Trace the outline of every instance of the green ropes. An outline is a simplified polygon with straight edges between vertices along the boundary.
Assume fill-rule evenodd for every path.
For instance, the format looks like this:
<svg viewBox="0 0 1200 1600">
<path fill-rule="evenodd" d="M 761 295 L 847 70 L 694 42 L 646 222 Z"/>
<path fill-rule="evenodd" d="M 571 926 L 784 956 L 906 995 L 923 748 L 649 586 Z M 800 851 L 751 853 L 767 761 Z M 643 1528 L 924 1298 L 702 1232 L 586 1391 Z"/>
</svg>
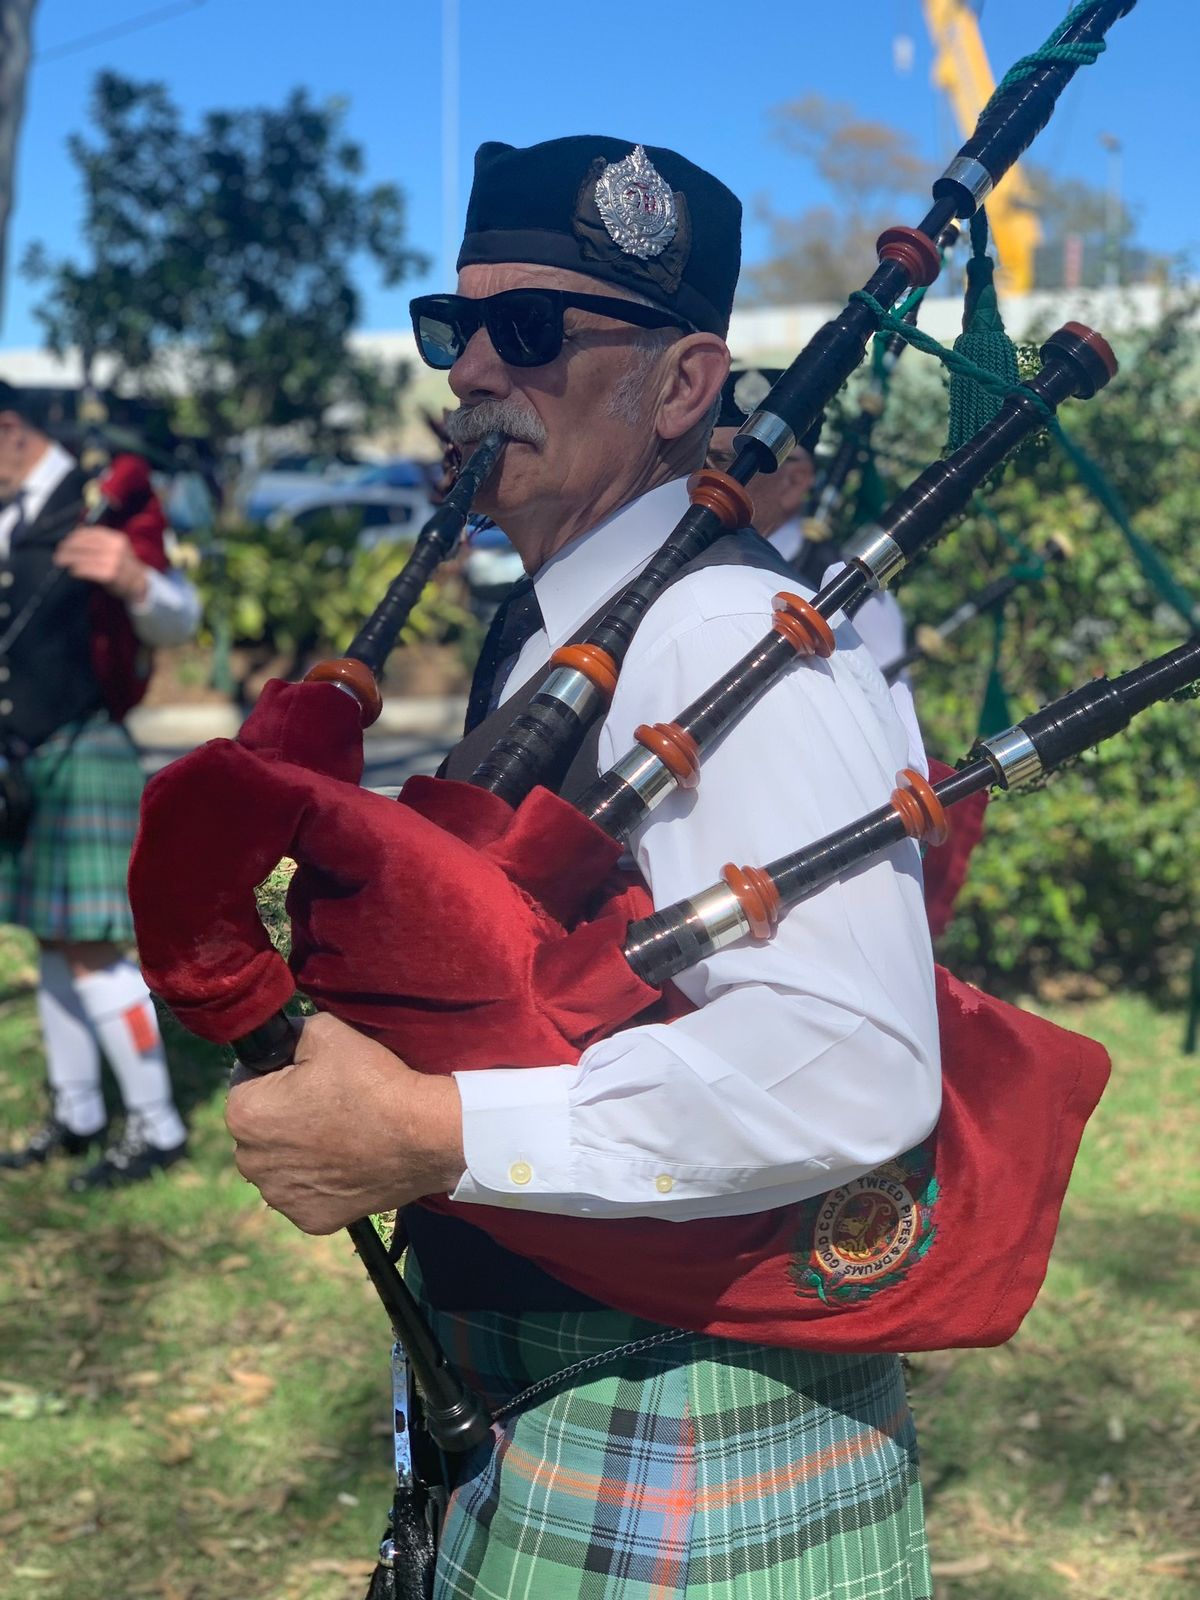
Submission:
<svg viewBox="0 0 1200 1600">
<path fill-rule="evenodd" d="M 1200 603 L 1187 592 L 1152 546 L 1133 529 L 1126 509 L 1113 485 L 1097 462 L 1081 448 L 1056 419 L 1052 431 L 1075 467 L 1082 483 L 1102 507 L 1121 533 L 1143 575 L 1162 600 L 1182 618 L 1190 631 L 1200 631 Z"/>
<path fill-rule="evenodd" d="M 918 349 L 937 358 L 952 374 L 968 378 L 989 394 L 1002 399 L 1019 392 L 1035 402 L 1042 411 L 1048 428 L 1056 437 L 1079 474 L 1080 479 L 1118 528 L 1149 585 L 1184 621 L 1190 631 L 1200 631 L 1200 603 L 1186 591 L 1151 545 L 1134 530 L 1117 492 L 1100 467 L 1067 433 L 1049 406 L 1018 380 L 987 370 L 957 349 L 949 350 L 932 337 L 898 318 L 862 289 L 850 297 L 865 304 L 879 320 L 881 328 L 897 334 Z"/>
<path fill-rule="evenodd" d="M 866 305 L 879 322 L 881 328 L 899 335 L 915 348 L 935 357 L 952 373 L 968 377 L 1001 400 L 1018 393 L 1032 401 L 1040 410 L 1047 423 L 1053 420 L 1053 410 L 1039 396 L 1017 380 L 989 371 L 956 350 L 948 349 L 931 336 L 904 321 L 894 313 L 889 311 L 865 290 L 857 290 L 849 297 Z"/>
<path fill-rule="evenodd" d="M 1017 61 L 1000 82 L 982 115 L 986 114 L 1005 91 L 1043 67 L 1060 63 L 1078 66 L 1093 64 L 1106 49 L 1106 41 L 1102 39 L 1097 41 L 1059 44 L 1055 42 L 1061 33 L 1098 7 L 1102 0 L 1084 0 L 1075 6 L 1046 42 L 1035 51 Z"/>
<path fill-rule="evenodd" d="M 994 285 L 994 264 L 988 253 L 988 228 L 985 210 L 981 207 L 970 221 L 972 254 L 966 265 L 967 284 L 962 332 L 955 342 L 953 350 L 979 367 L 1013 384 L 1019 383 L 1016 350 L 1004 327 Z M 975 377 L 958 371 L 951 376 L 947 449 L 952 452 L 974 435 L 994 417 L 1003 402 L 999 395 L 981 385 Z"/>
</svg>

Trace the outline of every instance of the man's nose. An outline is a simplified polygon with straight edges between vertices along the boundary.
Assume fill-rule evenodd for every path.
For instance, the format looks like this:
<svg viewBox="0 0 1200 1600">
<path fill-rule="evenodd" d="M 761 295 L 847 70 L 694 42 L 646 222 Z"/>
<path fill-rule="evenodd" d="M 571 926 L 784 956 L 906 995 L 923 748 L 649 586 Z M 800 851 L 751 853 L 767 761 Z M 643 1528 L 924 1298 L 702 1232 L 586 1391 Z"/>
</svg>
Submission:
<svg viewBox="0 0 1200 1600">
<path fill-rule="evenodd" d="M 449 381 L 453 393 L 463 403 L 474 403 L 484 399 L 508 397 L 513 391 L 508 369 L 496 352 L 486 328 L 480 328 L 473 335 L 466 348 L 450 370 Z"/>
</svg>

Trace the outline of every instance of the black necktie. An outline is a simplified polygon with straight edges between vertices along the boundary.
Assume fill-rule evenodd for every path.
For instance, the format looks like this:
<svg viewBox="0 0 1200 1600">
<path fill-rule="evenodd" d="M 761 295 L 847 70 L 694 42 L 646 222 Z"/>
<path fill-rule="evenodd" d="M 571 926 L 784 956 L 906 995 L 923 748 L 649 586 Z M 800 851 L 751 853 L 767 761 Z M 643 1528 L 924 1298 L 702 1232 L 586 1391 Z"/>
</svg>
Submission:
<svg viewBox="0 0 1200 1600">
<path fill-rule="evenodd" d="M 488 715 L 495 705 L 518 655 L 525 642 L 544 625 L 532 580 L 527 577 L 518 581 L 498 608 L 489 627 L 475 670 L 470 690 L 465 728 L 468 733 Z"/>
<path fill-rule="evenodd" d="M 0 505 L 0 511 L 6 511 L 15 506 L 16 511 L 16 519 L 9 533 L 8 542 L 10 549 L 14 546 L 25 531 L 27 526 L 25 511 L 25 495 L 23 490 L 19 490 Z"/>
</svg>

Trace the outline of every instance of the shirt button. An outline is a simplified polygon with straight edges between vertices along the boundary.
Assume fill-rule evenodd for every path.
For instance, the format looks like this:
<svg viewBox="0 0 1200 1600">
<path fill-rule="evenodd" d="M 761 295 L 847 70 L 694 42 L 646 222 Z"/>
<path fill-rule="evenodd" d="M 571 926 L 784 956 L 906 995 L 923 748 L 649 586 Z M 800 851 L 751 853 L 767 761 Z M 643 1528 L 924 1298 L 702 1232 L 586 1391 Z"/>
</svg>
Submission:
<svg viewBox="0 0 1200 1600">
<path fill-rule="evenodd" d="M 669 1174 L 660 1174 L 655 1179 L 655 1187 L 658 1192 L 662 1194 L 666 1194 L 671 1192 L 674 1186 L 674 1180 Z"/>
<path fill-rule="evenodd" d="M 525 1162 L 519 1161 L 510 1165 L 509 1174 L 510 1181 L 515 1185 L 522 1186 L 526 1185 L 531 1181 L 533 1174 L 531 1166 Z"/>
<path fill-rule="evenodd" d="M 0 573 L 0 587 L 7 588 L 11 587 L 14 581 L 14 574 L 10 571 L 6 570 Z"/>
<path fill-rule="evenodd" d="M 0 683 L 4 683 L 8 681 L 10 677 L 10 669 L 6 666 L 0 666 Z"/>
<path fill-rule="evenodd" d="M 13 709 L 13 702 L 9 699 L 0 699 L 0 715 L 8 715 L 12 713 Z"/>
</svg>

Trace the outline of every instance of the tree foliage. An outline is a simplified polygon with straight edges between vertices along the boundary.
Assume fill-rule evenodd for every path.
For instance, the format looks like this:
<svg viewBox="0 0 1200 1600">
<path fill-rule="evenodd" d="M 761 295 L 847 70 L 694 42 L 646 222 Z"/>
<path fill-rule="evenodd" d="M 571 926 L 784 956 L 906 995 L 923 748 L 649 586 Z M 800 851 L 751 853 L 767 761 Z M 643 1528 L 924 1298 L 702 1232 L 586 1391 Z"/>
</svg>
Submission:
<svg viewBox="0 0 1200 1600">
<path fill-rule="evenodd" d="M 904 218 L 909 201 L 923 210 L 936 169 L 918 154 L 909 135 L 885 123 L 860 119 L 850 106 L 813 93 L 770 110 L 770 135 L 774 142 L 807 164 L 833 197 L 833 203 L 815 205 L 796 215 L 782 215 L 761 202 L 756 215 L 770 230 L 766 260 L 744 272 L 743 291 L 754 304 L 782 304 L 844 300 L 847 283 L 867 279 L 876 264 L 875 240 L 885 228 Z M 1082 284 L 1090 287 L 1104 282 L 1110 258 L 1110 229 L 1121 283 L 1167 276 L 1169 261 L 1136 244 L 1137 218 L 1124 202 L 1112 205 L 1105 190 L 1078 179 L 1058 179 L 1037 166 L 1026 166 L 1025 173 L 1037 195 L 1044 236 L 1036 256 L 1036 286 L 1054 289 L 1063 285 L 1066 239 L 1074 234 L 1082 242 Z"/>
<path fill-rule="evenodd" d="M 104 72 L 96 80 L 92 104 L 95 138 L 73 135 L 68 144 L 84 185 L 87 264 L 52 260 L 36 245 L 25 261 L 26 273 L 49 289 L 37 314 L 55 351 L 77 344 L 88 363 L 102 353 L 146 387 L 170 378 L 188 393 L 194 423 L 217 440 L 253 428 L 299 423 L 319 426 L 333 405 L 369 415 L 391 402 L 403 375 L 365 362 L 346 343 L 361 311 L 353 270 L 362 257 L 372 260 L 389 286 L 422 264 L 406 246 L 404 199 L 394 184 L 363 186 L 363 151 L 344 135 L 344 105 L 312 103 L 304 90 L 295 90 L 281 107 L 209 111 L 196 129 L 187 128 L 165 87 Z"/>
<path fill-rule="evenodd" d="M 1120 981 L 1156 992 L 1182 989 L 1192 946 L 1200 935 L 1200 871 L 1195 830 L 1200 790 L 1200 705 L 1189 701 L 1158 706 L 1038 792 L 996 798 L 945 946 L 951 965 L 983 981 L 1021 988 L 1072 972 L 1108 984 Z M 1074 556 L 1016 592 L 1006 610 L 999 658 L 1014 720 L 1099 673 L 1114 675 L 1180 643 L 1187 625 L 1145 581 L 1118 530 L 1085 488 L 1059 446 L 1045 434 L 1025 446 L 983 497 L 989 515 L 970 513 L 909 577 L 898 594 L 910 623 L 942 621 L 961 600 L 1059 532 L 1070 536 Z M 1200 517 L 1200 409 L 1195 366 L 1196 304 L 1181 301 L 1165 311 L 1161 324 L 1121 345 L 1122 372 L 1097 400 L 1063 408 L 1066 426 L 1105 471 L 1125 502 L 1137 530 L 1195 598 L 1200 590 L 1194 530 Z M 923 663 L 913 672 L 914 690 L 929 751 L 951 762 L 967 751 L 975 735 L 994 639 L 991 620 L 981 618 L 957 637 L 953 660 Z M 900 367 L 879 436 L 893 490 L 912 479 L 914 463 L 936 457 L 945 436 L 945 399 L 922 358 L 911 352 Z"/>
<path fill-rule="evenodd" d="M 847 280 L 869 276 L 876 259 L 874 245 L 879 233 L 896 218 L 890 213 L 899 199 L 926 194 L 933 172 L 915 151 L 908 136 L 888 125 L 858 118 L 850 106 L 813 93 L 771 109 L 770 117 L 772 141 L 809 164 L 837 197 L 837 206 L 816 206 L 794 217 L 782 216 L 763 204 L 758 211 L 759 220 L 767 222 L 770 234 L 769 255 L 762 265 L 746 270 L 742 284 L 753 302 L 772 304 L 844 299 Z"/>
<path fill-rule="evenodd" d="M 243 700 L 255 671 L 283 654 L 290 660 L 282 675 L 295 680 L 315 656 L 340 652 L 378 602 L 411 553 L 412 540 L 388 539 L 364 545 L 359 518 L 334 510 L 324 518 L 307 522 L 303 534 L 291 523 L 226 529 L 218 546 L 208 552 L 194 575 L 209 628 L 223 627 L 231 641 L 249 651 L 246 676 L 236 691 Z M 454 575 L 444 572 L 424 590 L 402 633 L 401 641 L 458 645 L 465 662 L 472 662 L 482 641 L 482 627 L 469 611 Z"/>
</svg>

